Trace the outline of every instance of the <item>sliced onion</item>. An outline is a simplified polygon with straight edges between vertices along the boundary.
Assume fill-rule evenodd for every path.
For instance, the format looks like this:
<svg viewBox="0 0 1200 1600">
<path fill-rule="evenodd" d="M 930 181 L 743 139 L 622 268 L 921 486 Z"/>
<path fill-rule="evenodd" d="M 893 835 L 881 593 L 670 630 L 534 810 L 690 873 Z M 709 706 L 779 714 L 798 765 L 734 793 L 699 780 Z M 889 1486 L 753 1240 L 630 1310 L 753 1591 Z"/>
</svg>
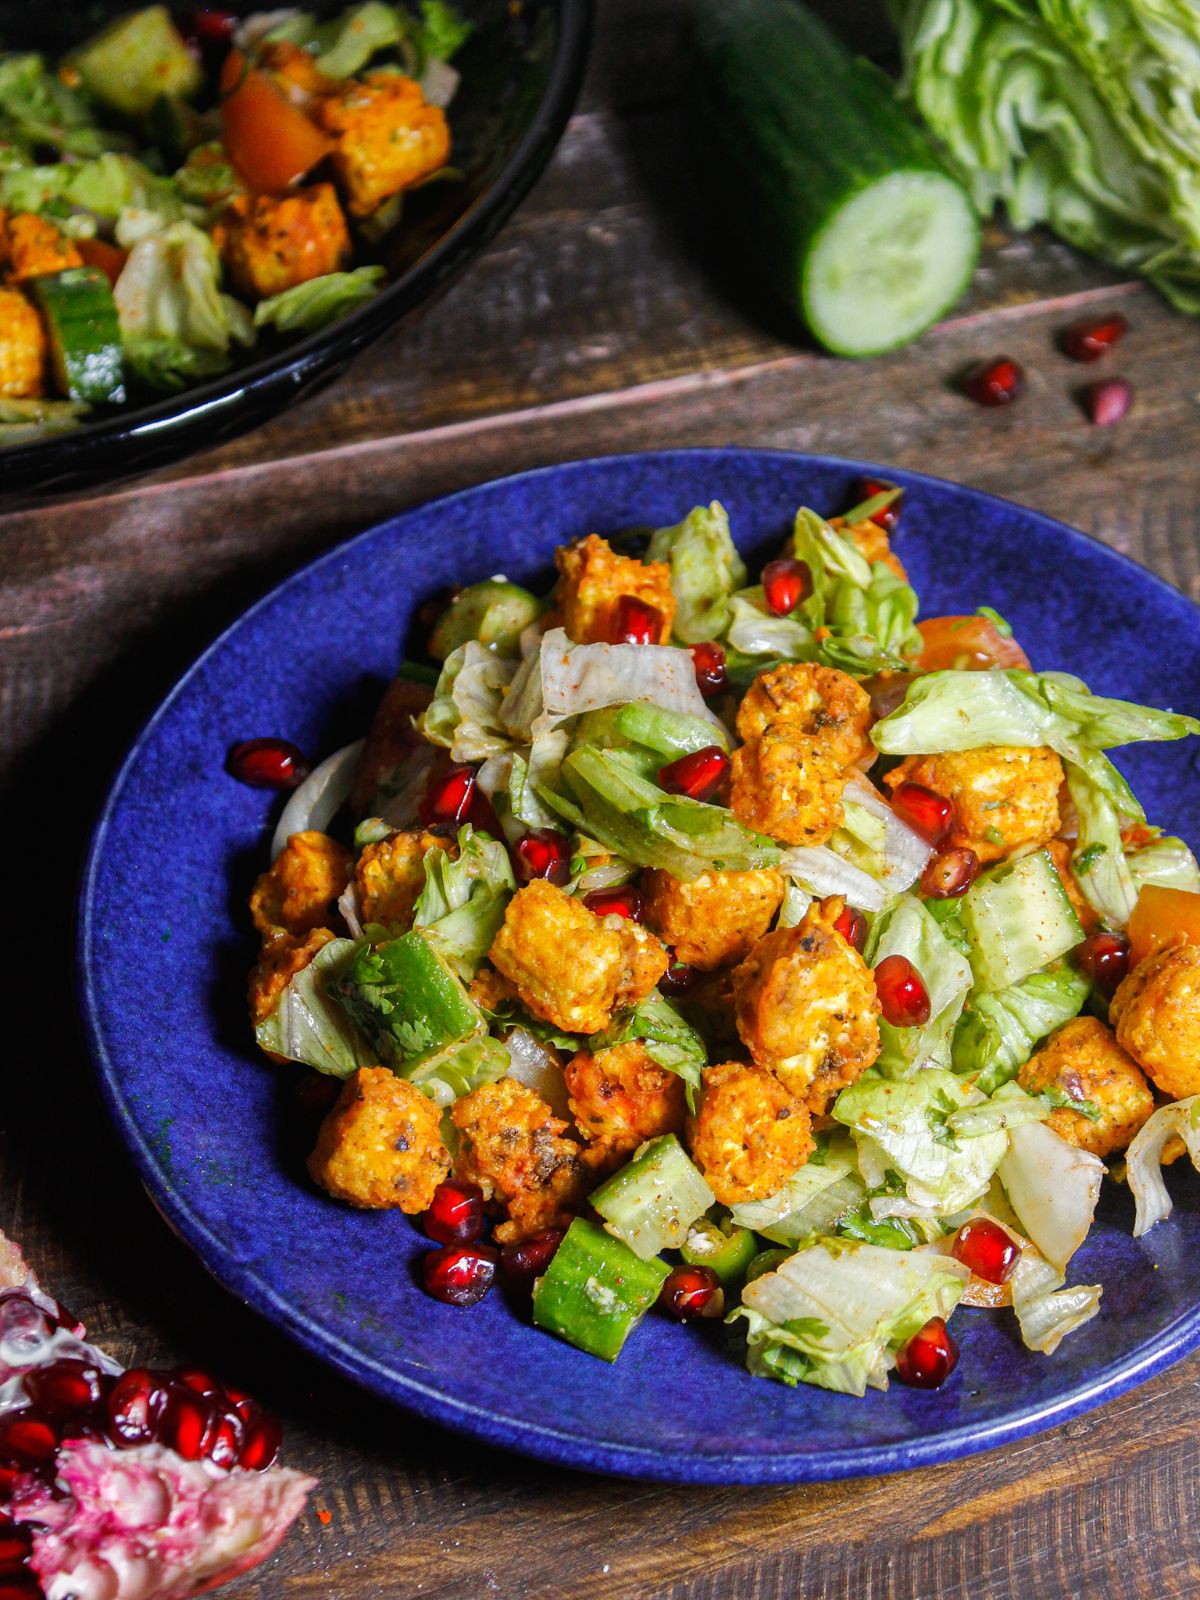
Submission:
<svg viewBox="0 0 1200 1600">
<path fill-rule="evenodd" d="M 1077 1285 L 1065 1289 L 1065 1275 L 1047 1260 L 1031 1245 L 1026 1245 L 1010 1280 L 1011 1302 L 1026 1347 L 1048 1355 L 1053 1353 L 1066 1334 L 1080 1327 L 1097 1314 L 1102 1291 L 1099 1285 Z"/>
<path fill-rule="evenodd" d="M 566 1084 L 561 1067 L 554 1053 L 525 1030 L 517 1028 L 513 1030 L 504 1041 L 510 1057 L 510 1067 L 505 1075 L 522 1083 L 538 1094 L 550 1105 L 556 1116 L 570 1121 L 571 1115 Z"/>
<path fill-rule="evenodd" d="M 908 889 L 921 875 L 933 851 L 932 847 L 897 816 L 888 802 L 865 778 L 853 774 L 846 786 L 845 797 L 885 823 L 885 836 L 883 849 L 885 878 L 890 893 Z"/>
<path fill-rule="evenodd" d="M 388 785 L 399 784 L 378 809 L 378 817 L 389 828 L 399 830 L 409 827 L 418 820 L 419 807 L 427 787 L 430 773 L 439 754 L 430 744 L 421 743 L 407 756 L 402 769 L 393 769 L 388 778 Z"/>
<path fill-rule="evenodd" d="M 1195 1125 L 1200 1116 L 1200 1096 L 1193 1096 L 1161 1107 L 1153 1113 L 1131 1143 L 1126 1153 L 1127 1180 L 1136 1205 L 1134 1236 L 1139 1238 L 1150 1228 L 1170 1215 L 1174 1205 L 1162 1177 L 1161 1164 L 1164 1148 L 1175 1136 L 1183 1139 L 1193 1164 L 1200 1168 L 1200 1129 Z"/>
<path fill-rule="evenodd" d="M 890 892 L 884 885 L 824 846 L 812 847 L 793 847 L 784 852 L 779 864 L 782 871 L 799 882 L 801 886 L 818 896 L 841 895 L 852 906 L 869 912 L 880 912 L 886 905 Z"/>
<path fill-rule="evenodd" d="M 1024 1231 L 1052 1265 L 1063 1271 L 1090 1229 L 1106 1168 L 1096 1156 L 1070 1145 L 1043 1122 L 1030 1122 L 1011 1129 L 1009 1150 L 997 1170 Z"/>
<path fill-rule="evenodd" d="M 281 815 L 272 840 L 271 852 L 273 860 L 286 846 L 289 838 L 294 834 L 310 830 L 325 831 L 340 808 L 349 798 L 356 769 L 366 742 L 361 739 L 338 750 L 319 765 L 292 794 Z"/>
<path fill-rule="evenodd" d="M 358 939 L 363 936 L 361 917 L 361 904 L 356 883 L 352 880 L 337 901 L 337 908 L 348 928 L 351 938 Z"/>
</svg>

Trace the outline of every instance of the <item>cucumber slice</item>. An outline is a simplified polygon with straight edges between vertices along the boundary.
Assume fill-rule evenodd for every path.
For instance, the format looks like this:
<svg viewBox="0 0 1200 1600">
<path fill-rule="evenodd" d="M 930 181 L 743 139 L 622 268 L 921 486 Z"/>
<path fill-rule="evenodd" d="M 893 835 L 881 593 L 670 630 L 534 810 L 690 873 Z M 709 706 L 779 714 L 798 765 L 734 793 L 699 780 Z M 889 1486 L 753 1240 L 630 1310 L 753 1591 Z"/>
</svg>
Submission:
<svg viewBox="0 0 1200 1600">
<path fill-rule="evenodd" d="M 724 1287 L 731 1288 L 742 1281 L 759 1250 L 758 1242 L 751 1230 L 730 1224 L 728 1232 L 708 1218 L 701 1217 L 692 1226 L 681 1248 L 683 1259 L 687 1264 L 707 1266 L 714 1272 Z"/>
<path fill-rule="evenodd" d="M 455 596 L 434 627 L 429 644 L 430 654 L 443 661 L 456 648 L 472 640 L 496 649 L 500 654 L 515 654 L 518 649 L 520 633 L 541 614 L 544 604 L 528 591 L 501 578 L 493 578 L 466 587 Z"/>
<path fill-rule="evenodd" d="M 970 960 L 978 988 L 991 992 L 1016 984 L 1072 949 L 1084 938 L 1083 930 L 1049 854 L 1041 851 L 995 869 L 977 879 L 962 900 L 961 923 L 970 946 Z"/>
<path fill-rule="evenodd" d="M 610 1362 L 615 1361 L 630 1332 L 654 1302 L 670 1269 L 658 1260 L 642 1261 L 628 1246 L 585 1219 L 573 1220 L 546 1273 L 536 1283 L 533 1296 L 533 1322 L 586 1352 Z"/>
<path fill-rule="evenodd" d="M 881 353 L 911 340 L 950 308 L 966 286 L 978 254 L 979 224 L 966 193 L 943 169 L 931 145 L 897 103 L 893 84 L 874 67 L 853 57 L 808 7 L 793 0 L 697 0 L 693 13 L 697 68 L 692 78 L 698 137 L 715 190 L 724 200 L 731 230 L 748 262 L 787 308 L 804 319 L 817 339 L 836 353 L 858 357 Z"/>
<path fill-rule="evenodd" d="M 724 729 L 707 719 L 687 713 L 673 711 L 644 702 L 634 702 L 620 707 L 612 724 L 618 733 L 670 760 L 715 745 L 727 751 L 731 742 Z"/>
<path fill-rule="evenodd" d="M 28 286 L 45 322 L 56 383 L 63 394 L 73 400 L 94 404 L 118 404 L 124 402 L 123 352 L 116 308 L 109 280 L 97 268 L 81 267 L 31 278 Z"/>
<path fill-rule="evenodd" d="M 145 115 L 161 95 L 187 97 L 197 92 L 203 82 L 203 72 L 162 4 L 116 18 L 67 58 L 78 73 L 86 89 L 99 101 L 128 117 Z"/>
<path fill-rule="evenodd" d="M 673 1133 L 655 1138 L 640 1147 L 633 1159 L 590 1195 L 591 1206 L 604 1219 L 607 1230 L 624 1241 L 643 1260 L 649 1260 L 665 1249 L 680 1247 L 693 1223 L 715 1203 L 715 1196 Z"/>
<path fill-rule="evenodd" d="M 486 1033 L 486 1020 L 446 961 L 418 931 L 414 930 L 374 948 L 363 948 L 345 973 L 327 984 L 327 990 L 352 1019 L 384 1063 L 404 1071 L 435 1058 L 449 1046 Z"/>
</svg>

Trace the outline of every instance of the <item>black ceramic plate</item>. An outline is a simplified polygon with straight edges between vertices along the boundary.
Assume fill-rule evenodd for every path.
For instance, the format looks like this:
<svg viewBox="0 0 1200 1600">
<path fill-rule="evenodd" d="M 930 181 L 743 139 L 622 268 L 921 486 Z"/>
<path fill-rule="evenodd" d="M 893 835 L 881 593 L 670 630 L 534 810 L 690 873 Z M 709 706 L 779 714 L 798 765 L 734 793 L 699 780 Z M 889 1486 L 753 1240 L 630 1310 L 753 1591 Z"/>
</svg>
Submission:
<svg viewBox="0 0 1200 1600">
<path fill-rule="evenodd" d="M 279 346 L 214 381 L 57 437 L 0 450 L 0 492 L 7 507 L 22 499 L 57 494 L 151 469 L 250 429 L 339 373 L 352 357 L 440 287 L 482 249 L 518 205 L 549 160 L 575 102 L 586 56 L 593 0 L 524 0 L 519 8 L 504 0 L 457 0 L 474 25 L 473 36 L 456 60 L 463 81 L 450 111 L 454 164 L 465 174 L 462 183 L 434 185 L 413 210 L 390 259 L 390 281 L 383 291 L 353 314 L 312 336 Z M 137 2 L 31 5 L 0 0 L 0 47 L 59 54 L 110 16 L 133 8 Z"/>
</svg>

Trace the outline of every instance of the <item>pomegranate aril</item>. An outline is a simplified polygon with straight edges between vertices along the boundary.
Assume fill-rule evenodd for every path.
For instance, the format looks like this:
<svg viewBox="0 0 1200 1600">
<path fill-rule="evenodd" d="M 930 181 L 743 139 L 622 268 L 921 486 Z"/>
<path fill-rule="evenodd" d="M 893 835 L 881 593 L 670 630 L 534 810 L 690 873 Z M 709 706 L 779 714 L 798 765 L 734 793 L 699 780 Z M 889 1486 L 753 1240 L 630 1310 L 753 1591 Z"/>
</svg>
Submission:
<svg viewBox="0 0 1200 1600">
<path fill-rule="evenodd" d="M 445 1303 L 460 1307 L 472 1306 L 482 1300 L 492 1286 L 496 1273 L 500 1253 L 488 1246 L 473 1243 L 464 1245 L 452 1245 L 427 1253 L 423 1266 L 424 1287 L 431 1296 Z"/>
<path fill-rule="evenodd" d="M 518 1242 L 505 1245 L 501 1251 L 500 1271 L 505 1284 L 511 1288 L 531 1289 L 534 1281 L 546 1271 L 565 1235 L 565 1230 L 551 1227 Z"/>
<path fill-rule="evenodd" d="M 226 759 L 226 771 L 236 779 L 252 787 L 271 789 L 291 789 L 296 787 L 310 774 L 310 764 L 297 746 L 286 740 L 274 738 L 259 738 L 241 742 L 230 749 Z"/>
<path fill-rule="evenodd" d="M 689 647 L 693 663 L 697 685 L 704 699 L 712 698 L 721 693 L 727 686 L 726 652 L 719 644 L 707 641 L 694 644 Z"/>
<path fill-rule="evenodd" d="M 938 852 L 929 859 L 920 879 L 921 892 L 929 898 L 953 898 L 964 894 L 978 874 L 980 865 L 975 852 L 967 848 L 949 848 Z"/>
<path fill-rule="evenodd" d="M 1103 994 L 1111 997 L 1130 969 L 1130 942 L 1123 934 L 1103 931 L 1091 935 L 1074 948 L 1072 954 L 1074 962 L 1096 985 Z"/>
<path fill-rule="evenodd" d="M 1065 328 L 1060 338 L 1060 346 L 1063 352 L 1074 360 L 1091 363 L 1099 359 L 1124 335 L 1128 327 L 1125 317 L 1118 313 L 1110 316 L 1074 323 Z"/>
<path fill-rule="evenodd" d="M 1008 1281 L 1015 1269 L 1021 1254 L 1020 1246 L 1001 1225 L 987 1218 L 981 1218 L 966 1222 L 958 1231 L 951 1247 L 952 1255 L 971 1270 L 976 1276 L 992 1284 L 1001 1285 Z"/>
<path fill-rule="evenodd" d="M 933 1317 L 898 1351 L 896 1372 L 901 1381 L 910 1386 L 931 1389 L 940 1387 L 955 1369 L 959 1355 L 958 1347 L 943 1318 Z"/>
<path fill-rule="evenodd" d="M 28 1411 L 13 1413 L 0 1424 L 0 1459 L 8 1463 L 26 1467 L 37 1467 L 47 1462 L 54 1456 L 59 1441 L 57 1432 L 49 1421 Z"/>
<path fill-rule="evenodd" d="M 186 33 L 200 44 L 210 46 L 226 45 L 231 42 L 240 20 L 235 14 L 221 9 L 204 7 L 192 12 L 187 18 L 185 25 Z"/>
<path fill-rule="evenodd" d="M 644 920 L 644 900 L 638 889 L 630 884 L 593 891 L 583 897 L 584 906 L 598 916 L 617 915 L 638 923 Z"/>
<path fill-rule="evenodd" d="M 664 618 L 662 612 L 654 606 L 634 596 L 622 595 L 618 599 L 614 608 L 609 642 L 616 644 L 626 643 L 638 645 L 657 644 L 661 638 Z"/>
<path fill-rule="evenodd" d="M 901 1028 L 923 1026 L 930 1020 L 931 1005 L 928 991 L 920 974 L 909 959 L 897 953 L 884 958 L 874 969 L 875 984 L 884 1019 L 893 1026 Z"/>
<path fill-rule="evenodd" d="M 685 795 L 697 801 L 706 801 L 716 794 L 729 773 L 730 759 L 719 746 L 713 745 L 683 756 L 661 768 L 658 773 L 658 783 L 670 793 Z"/>
<path fill-rule="evenodd" d="M 658 986 L 663 993 L 673 996 L 683 995 L 692 989 L 703 978 L 703 973 L 696 967 L 673 958 L 666 972 L 660 980 Z"/>
<path fill-rule="evenodd" d="M 0 1501 L 6 1501 L 11 1498 L 16 1483 L 26 1469 L 15 1465 L 0 1464 Z"/>
<path fill-rule="evenodd" d="M 977 363 L 967 372 L 962 383 L 964 393 L 978 404 L 989 407 L 999 407 L 1010 403 L 1020 395 L 1024 386 L 1024 372 L 1019 363 L 1007 356 L 1001 356 Z"/>
<path fill-rule="evenodd" d="M 527 832 L 513 845 L 515 875 L 523 884 L 537 879 L 543 879 L 560 886 L 570 880 L 570 844 L 565 835 L 551 827 Z"/>
<path fill-rule="evenodd" d="M 172 1385 L 167 1395 L 156 1430 L 159 1442 L 173 1449 L 186 1460 L 197 1460 L 206 1453 L 213 1436 L 216 1420 L 212 1404 L 183 1385 Z"/>
<path fill-rule="evenodd" d="M 954 802 L 923 785 L 909 779 L 898 785 L 892 796 L 892 807 L 896 814 L 914 831 L 934 847 L 941 845 L 952 830 L 955 822 Z"/>
<path fill-rule="evenodd" d="M 245 1439 L 237 1464 L 245 1470 L 265 1471 L 275 1462 L 281 1444 L 282 1430 L 278 1420 L 272 1413 L 263 1412 L 247 1423 Z"/>
<path fill-rule="evenodd" d="M 246 1427 L 238 1411 L 229 1406 L 217 1409 L 214 1426 L 205 1453 L 214 1465 L 225 1470 L 231 1470 L 239 1464 L 245 1441 Z"/>
<path fill-rule="evenodd" d="M 29 1372 L 24 1379 L 25 1390 L 32 1404 L 45 1415 L 55 1418 L 63 1418 L 94 1410 L 103 1399 L 105 1387 L 104 1378 L 99 1368 L 84 1360 L 64 1358 L 49 1365 Z"/>
<path fill-rule="evenodd" d="M 157 1436 L 157 1427 L 167 1396 L 166 1385 L 159 1376 L 144 1368 L 131 1368 L 117 1379 L 107 1398 L 108 1436 L 116 1446 L 134 1446 L 152 1442 Z"/>
<path fill-rule="evenodd" d="M 724 1312 L 724 1291 L 716 1274 L 710 1267 L 685 1265 L 673 1269 L 663 1283 L 658 1299 L 659 1306 L 677 1320 L 684 1321 L 719 1317 Z"/>
<path fill-rule="evenodd" d="M 192 1367 L 182 1367 L 174 1370 L 171 1376 L 173 1382 L 182 1385 L 203 1398 L 211 1399 L 224 1397 L 224 1389 L 213 1376 L 203 1369 Z"/>
<path fill-rule="evenodd" d="M 1133 399 L 1133 388 L 1126 379 L 1114 377 L 1090 385 L 1083 393 L 1083 403 L 1089 420 L 1093 425 L 1102 426 L 1114 425 L 1122 420 L 1130 409 Z"/>
<path fill-rule="evenodd" d="M 476 775 L 474 769 L 463 765 L 432 776 L 418 809 L 421 822 L 428 827 L 440 824 L 458 825 L 466 821 L 476 792 Z"/>
<path fill-rule="evenodd" d="M 865 477 L 859 480 L 856 504 L 862 504 L 880 494 L 894 490 L 897 485 L 881 480 Z M 899 519 L 902 498 L 898 497 L 888 505 L 873 514 L 869 520 L 889 533 L 893 531 Z"/>
<path fill-rule="evenodd" d="M 810 571 L 804 563 L 792 558 L 782 558 L 770 562 L 764 567 L 761 579 L 766 606 L 775 615 L 781 616 L 789 614 L 812 593 L 812 580 Z"/>
<path fill-rule="evenodd" d="M 474 1184 L 451 1179 L 440 1184 L 434 1192 L 430 1205 L 423 1217 L 424 1230 L 428 1237 L 441 1244 L 465 1243 L 480 1238 L 484 1228 L 484 1198 L 482 1190 Z"/>
<path fill-rule="evenodd" d="M 854 948 L 861 953 L 865 946 L 867 935 L 867 924 L 864 915 L 856 908 L 846 905 L 835 920 L 834 929 Z"/>
</svg>

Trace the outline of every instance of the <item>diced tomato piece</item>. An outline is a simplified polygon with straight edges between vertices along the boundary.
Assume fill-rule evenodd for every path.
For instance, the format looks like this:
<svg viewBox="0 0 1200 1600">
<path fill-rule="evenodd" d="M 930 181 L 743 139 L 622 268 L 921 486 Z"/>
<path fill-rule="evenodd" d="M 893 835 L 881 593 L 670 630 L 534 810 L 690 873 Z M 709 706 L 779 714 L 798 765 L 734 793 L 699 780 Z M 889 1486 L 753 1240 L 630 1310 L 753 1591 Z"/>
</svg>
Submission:
<svg viewBox="0 0 1200 1600">
<path fill-rule="evenodd" d="M 250 66 L 236 48 L 229 53 L 222 68 L 220 83 L 224 143 L 230 158 L 248 187 L 258 192 L 272 194 L 284 191 L 304 177 L 332 148 L 331 140 L 278 90 L 267 75 Z"/>
<path fill-rule="evenodd" d="M 1151 884 L 1147 884 L 1141 890 L 1127 929 L 1130 946 L 1130 968 L 1134 968 L 1147 957 L 1167 945 L 1178 943 L 1200 943 L 1200 893 Z"/>
<path fill-rule="evenodd" d="M 981 670 L 995 667 L 1029 669 L 1030 663 L 1024 651 L 1014 638 L 1004 636 L 989 618 L 976 615 L 935 617 L 919 622 L 917 626 L 923 640 L 923 648 L 916 665 L 921 672 L 949 669 Z"/>
</svg>

